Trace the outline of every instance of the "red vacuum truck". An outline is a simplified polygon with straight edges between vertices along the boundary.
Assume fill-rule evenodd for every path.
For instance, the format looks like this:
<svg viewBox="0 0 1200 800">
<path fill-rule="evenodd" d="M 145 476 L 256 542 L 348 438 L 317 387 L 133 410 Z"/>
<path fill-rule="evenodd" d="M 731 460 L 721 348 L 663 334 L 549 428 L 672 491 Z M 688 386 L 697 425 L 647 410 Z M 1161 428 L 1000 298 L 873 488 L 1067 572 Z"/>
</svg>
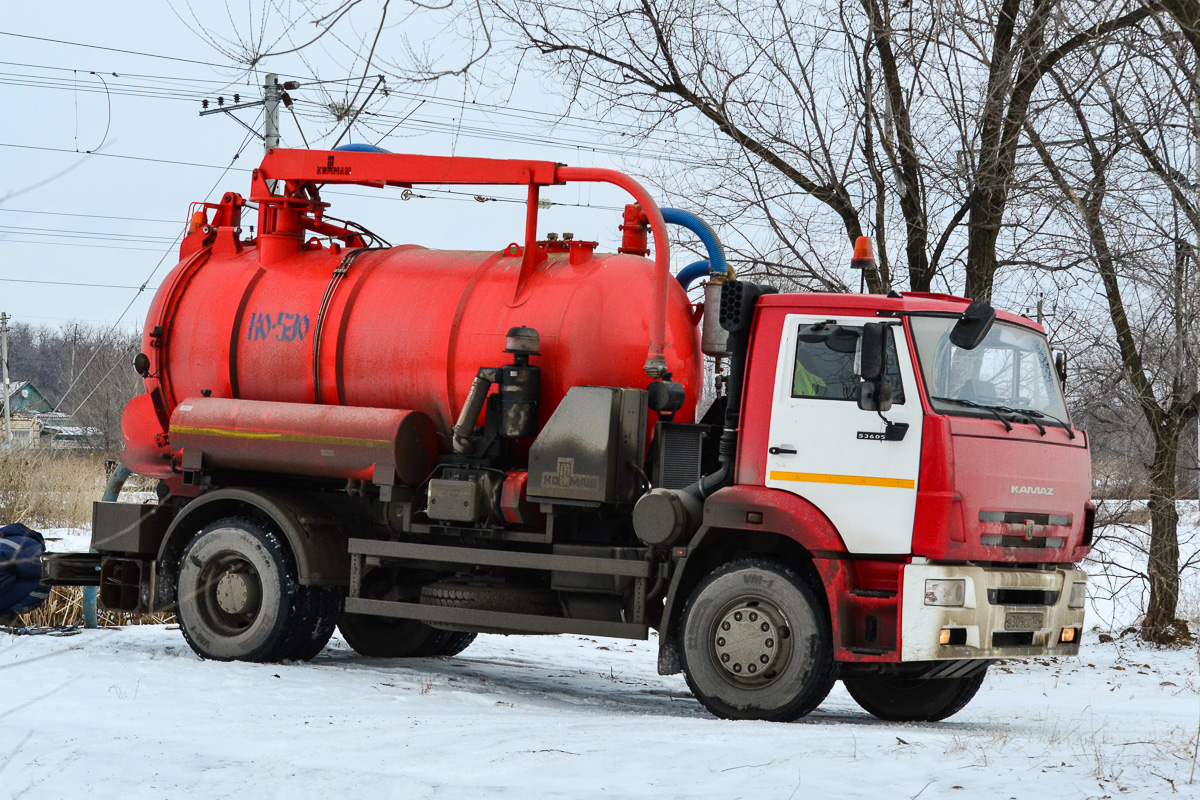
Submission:
<svg viewBox="0 0 1200 800">
<path fill-rule="evenodd" d="M 733 277 L 713 231 L 690 213 L 660 208 L 641 186 L 623 174 L 548 162 L 277 149 L 253 173 L 251 193 L 193 206 L 178 264 L 156 292 L 135 366 L 147 389 L 124 410 L 124 465 L 160 482 L 157 503 L 96 503 L 91 553 L 48 557 L 47 581 L 98 585 L 101 607 L 124 611 L 175 611 L 187 643 L 203 658 L 265 662 L 313 658 L 335 630 L 361 655 L 392 658 L 454 656 L 480 632 L 658 638 L 660 673 L 683 673 L 697 699 L 718 717 L 791 721 L 816 709 L 838 678 L 866 711 L 888 720 L 940 720 L 969 702 L 993 660 L 1077 654 L 1093 521 L 1087 436 L 1073 427 L 1062 394 L 1066 359 L 1055 359 L 1038 324 L 979 302 L 937 294 L 786 294 Z M 359 225 L 331 217 L 320 191 L 329 184 L 393 187 L 479 184 L 525 186 L 528 197 L 524 237 L 486 252 L 391 245 Z M 582 181 L 611 183 L 631 193 L 615 255 L 573 236 L 536 235 L 540 188 Z M 694 305 L 670 268 L 668 224 L 695 232 L 708 250 L 703 305 Z M 701 413 L 707 358 L 717 398 Z"/>
</svg>

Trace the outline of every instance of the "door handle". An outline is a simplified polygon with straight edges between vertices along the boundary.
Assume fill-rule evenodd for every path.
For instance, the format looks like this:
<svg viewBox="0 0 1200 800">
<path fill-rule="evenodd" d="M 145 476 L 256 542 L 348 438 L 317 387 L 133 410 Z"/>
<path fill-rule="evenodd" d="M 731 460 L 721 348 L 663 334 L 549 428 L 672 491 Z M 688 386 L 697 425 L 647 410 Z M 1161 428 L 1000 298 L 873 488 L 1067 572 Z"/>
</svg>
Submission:
<svg viewBox="0 0 1200 800">
<path fill-rule="evenodd" d="M 792 455 L 797 454 L 797 450 L 795 449 L 772 446 L 768 450 L 769 454 L 776 455 L 786 454 L 787 455 Z"/>
</svg>

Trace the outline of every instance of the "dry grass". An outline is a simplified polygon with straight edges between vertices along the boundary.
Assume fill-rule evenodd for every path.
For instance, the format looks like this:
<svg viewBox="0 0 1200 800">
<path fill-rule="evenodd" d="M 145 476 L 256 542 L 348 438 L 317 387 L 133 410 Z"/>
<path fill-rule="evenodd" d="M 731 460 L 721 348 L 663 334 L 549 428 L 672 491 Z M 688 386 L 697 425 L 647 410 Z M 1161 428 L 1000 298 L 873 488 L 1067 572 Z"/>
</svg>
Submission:
<svg viewBox="0 0 1200 800">
<path fill-rule="evenodd" d="M 79 587 L 55 587 L 46 603 L 31 613 L 19 617 L 19 626 L 69 626 L 83 623 L 82 597 L 83 590 Z M 168 613 L 154 614 L 132 614 L 121 612 L 100 611 L 98 615 L 99 627 L 117 627 L 129 625 L 160 624 L 172 624 L 176 621 L 174 615 Z"/>
<path fill-rule="evenodd" d="M 105 454 L 54 451 L 35 449 L 16 449 L 0 454 L 0 525 L 20 521 L 34 529 L 45 528 L 85 527 L 91 524 L 93 502 L 102 498 L 107 479 Z M 83 622 L 82 589 L 78 587 L 55 587 L 46 603 L 33 612 L 19 618 L 22 625 L 39 626 L 73 625 Z M 101 627 L 175 622 L 171 614 L 140 615 L 102 611 L 97 615 Z M 129 483 L 129 488 L 140 488 Z"/>
<path fill-rule="evenodd" d="M 104 456 L 100 454 L 57 452 L 38 449 L 16 449 L 0 454 L 0 522 L 22 521 L 31 527 L 80 527 L 91 523 L 92 502 L 102 497 L 106 481 Z"/>
</svg>

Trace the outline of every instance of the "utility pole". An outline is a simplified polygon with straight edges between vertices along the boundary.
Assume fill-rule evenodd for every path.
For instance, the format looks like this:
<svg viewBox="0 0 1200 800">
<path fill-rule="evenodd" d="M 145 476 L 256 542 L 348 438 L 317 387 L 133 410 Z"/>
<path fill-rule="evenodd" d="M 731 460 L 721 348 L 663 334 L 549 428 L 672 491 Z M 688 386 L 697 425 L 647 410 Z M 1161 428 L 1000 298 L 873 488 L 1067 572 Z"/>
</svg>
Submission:
<svg viewBox="0 0 1200 800">
<path fill-rule="evenodd" d="M 10 383 L 8 369 L 8 317 L 6 313 L 0 312 L 0 378 L 2 378 L 3 406 L 3 428 L 5 445 L 10 445 L 12 441 L 10 397 Z"/>
<path fill-rule="evenodd" d="M 283 92 L 283 88 L 279 82 L 277 74 L 272 73 L 267 75 L 264 87 L 264 112 L 265 121 L 264 152 L 268 152 L 279 146 L 280 139 L 279 128 L 279 109 Z M 272 193 L 276 192 L 277 181 L 269 181 L 268 185 Z"/>
</svg>

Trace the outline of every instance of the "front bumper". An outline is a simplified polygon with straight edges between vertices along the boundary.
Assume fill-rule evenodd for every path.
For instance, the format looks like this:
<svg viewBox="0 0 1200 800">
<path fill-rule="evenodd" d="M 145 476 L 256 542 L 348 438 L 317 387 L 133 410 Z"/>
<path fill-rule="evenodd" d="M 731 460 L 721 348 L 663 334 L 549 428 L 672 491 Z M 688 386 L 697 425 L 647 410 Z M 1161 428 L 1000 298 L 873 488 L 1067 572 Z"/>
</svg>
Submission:
<svg viewBox="0 0 1200 800">
<path fill-rule="evenodd" d="M 904 566 L 901 619 L 901 662 L 985 658 L 990 659 L 1041 656 L 1070 656 L 1078 653 L 1084 618 L 1084 608 L 1068 608 L 1073 583 L 1086 581 L 1086 573 L 1072 569 L 1038 570 L 912 563 Z M 963 606 L 953 607 L 925 605 L 926 579 L 960 579 L 965 581 L 965 597 Z M 1070 642 L 1062 642 L 1064 629 L 1073 629 Z"/>
</svg>

